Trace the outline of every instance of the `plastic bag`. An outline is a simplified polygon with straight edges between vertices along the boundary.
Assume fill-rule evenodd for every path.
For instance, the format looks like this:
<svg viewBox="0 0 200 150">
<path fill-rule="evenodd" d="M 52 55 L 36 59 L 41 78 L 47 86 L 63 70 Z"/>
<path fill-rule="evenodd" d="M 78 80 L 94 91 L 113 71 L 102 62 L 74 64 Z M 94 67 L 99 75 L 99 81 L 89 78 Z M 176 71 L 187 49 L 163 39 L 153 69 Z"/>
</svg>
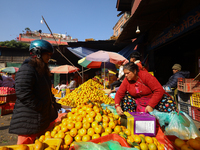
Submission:
<svg viewBox="0 0 200 150">
<path fill-rule="evenodd" d="M 177 112 L 173 114 L 173 116 L 170 121 L 168 126 L 165 129 L 166 132 L 164 133 L 167 135 L 174 135 L 180 138 L 180 139 L 187 140 L 191 138 L 197 138 L 195 137 L 200 136 L 200 133 L 197 128 L 190 116 L 188 115 L 184 112 L 180 111 L 179 114 Z"/>
<path fill-rule="evenodd" d="M 74 146 L 75 150 L 84 150 L 88 149 L 93 150 L 138 150 L 137 148 L 133 148 L 123 147 L 119 144 L 119 142 L 111 140 L 103 143 L 97 144 L 90 142 L 74 142 Z"/>
<path fill-rule="evenodd" d="M 114 115 L 118 115 L 114 106 L 113 106 L 106 104 L 102 103 L 104 104 L 101 104 L 101 106 L 103 109 L 107 109 L 106 108 L 110 110 Z"/>
<path fill-rule="evenodd" d="M 149 112 L 150 114 L 155 116 L 158 120 L 161 127 L 165 125 L 165 124 L 169 124 L 169 123 L 176 112 L 174 111 L 173 111 L 169 113 L 165 112 L 161 112 L 155 109 L 151 112 Z"/>
</svg>

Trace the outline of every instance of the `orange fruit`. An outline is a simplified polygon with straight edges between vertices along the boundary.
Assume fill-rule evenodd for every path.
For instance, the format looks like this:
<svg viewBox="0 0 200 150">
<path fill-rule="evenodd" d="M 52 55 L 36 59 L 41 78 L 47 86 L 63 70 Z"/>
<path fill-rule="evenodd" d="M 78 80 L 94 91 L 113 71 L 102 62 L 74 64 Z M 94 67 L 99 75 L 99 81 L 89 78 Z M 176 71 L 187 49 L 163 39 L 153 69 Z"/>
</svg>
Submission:
<svg viewBox="0 0 200 150">
<path fill-rule="evenodd" d="M 112 129 L 110 127 L 106 127 L 105 129 L 105 133 L 106 132 L 110 134 L 112 133 Z"/>
<path fill-rule="evenodd" d="M 101 122 L 102 120 L 102 116 L 100 115 L 96 115 L 95 119 L 96 121 Z"/>
<path fill-rule="evenodd" d="M 54 131 L 51 131 L 51 137 L 54 137 L 56 135 L 57 131 L 56 130 L 52 130 Z"/>
<path fill-rule="evenodd" d="M 124 133 L 129 136 L 131 135 L 131 131 L 129 129 L 125 129 Z"/>
<path fill-rule="evenodd" d="M 67 132 L 68 130 L 67 126 L 61 126 L 61 131 L 63 132 Z M 54 131 L 55 131 L 55 130 L 54 129 Z"/>
<path fill-rule="evenodd" d="M 145 138 L 145 135 L 143 134 L 139 134 L 139 136 L 143 136 L 141 137 Z"/>
<path fill-rule="evenodd" d="M 193 139 L 189 139 L 189 146 L 196 150 L 200 150 L 200 144 L 199 140 Z"/>
<path fill-rule="evenodd" d="M 83 111 L 81 115 L 83 118 L 86 117 L 87 114 L 86 111 Z"/>
<path fill-rule="evenodd" d="M 89 113 L 93 110 L 92 109 L 91 107 L 87 107 L 86 109 L 86 113 L 90 114 Z"/>
<path fill-rule="evenodd" d="M 92 139 L 96 139 L 100 137 L 100 135 L 98 134 L 94 134 L 92 137 Z"/>
<path fill-rule="evenodd" d="M 73 138 L 74 137 L 77 135 L 77 131 L 78 132 L 76 128 L 74 128 L 70 130 L 70 134 Z"/>
<path fill-rule="evenodd" d="M 82 129 L 78 129 L 80 130 L 78 131 L 80 136 L 82 136 L 86 135 L 86 129 L 84 128 L 80 128 Z"/>
<path fill-rule="evenodd" d="M 190 147 L 189 145 L 186 144 L 184 144 L 181 146 L 181 150 L 194 150 L 193 148 Z M 196 149 L 195 150 L 196 150 Z"/>
<path fill-rule="evenodd" d="M 89 117 L 91 116 L 87 117 L 87 121 L 90 123 L 94 122 L 93 121 L 93 117 Z"/>
<path fill-rule="evenodd" d="M 148 150 L 148 147 L 145 143 L 141 143 L 140 146 L 141 150 Z"/>
<path fill-rule="evenodd" d="M 84 122 L 83 124 L 83 128 L 87 129 L 90 128 L 90 123 L 88 122 Z"/>
<path fill-rule="evenodd" d="M 108 116 L 104 116 L 102 121 L 105 122 L 107 122 L 107 124 L 110 120 Z"/>
<path fill-rule="evenodd" d="M 76 122 L 75 125 L 76 130 L 77 129 L 81 129 L 82 127 L 82 122 Z"/>
<path fill-rule="evenodd" d="M 93 121 L 91 125 L 93 129 L 94 128 L 97 126 L 98 126 L 98 122 L 94 121 L 94 123 Z"/>
<path fill-rule="evenodd" d="M 146 143 L 151 144 L 149 143 L 154 143 L 153 139 L 149 136 L 145 136 L 145 139 Z"/>
<path fill-rule="evenodd" d="M 69 134 L 65 136 L 64 141 L 66 145 L 70 145 L 73 141 L 73 139 Z"/>
<path fill-rule="evenodd" d="M 118 134 L 118 133 L 122 131 L 121 128 L 121 126 L 117 126 L 114 128 L 114 132 Z"/>
<path fill-rule="evenodd" d="M 79 135 L 76 135 L 74 139 L 75 139 L 76 142 L 81 142 L 82 141 L 82 137 L 78 134 Z"/>
<path fill-rule="evenodd" d="M 84 110 L 86 110 L 87 106 L 85 105 L 81 108 Z"/>
<path fill-rule="evenodd" d="M 141 141 L 141 139 L 139 135 L 134 135 L 134 140 L 136 143 L 140 143 Z"/>
<path fill-rule="evenodd" d="M 109 127 L 112 129 L 114 129 L 116 125 L 114 125 L 116 124 L 112 121 L 109 122 Z"/>
<path fill-rule="evenodd" d="M 80 114 L 79 116 L 76 117 L 76 121 L 78 122 L 82 122 L 83 118 Z"/>
<path fill-rule="evenodd" d="M 68 122 L 68 120 L 63 120 L 62 123 L 63 126 L 67 126 Z"/>
<path fill-rule="evenodd" d="M 45 139 L 45 135 L 41 135 L 39 138 L 39 141 L 43 142 Z"/>
<path fill-rule="evenodd" d="M 102 131 L 102 126 L 100 125 L 97 126 L 93 129 L 95 129 L 95 133 L 100 134 Z"/>
<path fill-rule="evenodd" d="M 93 110 L 97 113 L 101 112 L 100 111 L 100 110 L 101 109 L 97 108 Z"/>
<path fill-rule="evenodd" d="M 45 138 L 47 136 L 51 136 L 51 132 L 50 131 L 46 131 L 45 134 Z"/>
<path fill-rule="evenodd" d="M 84 110 L 80 109 L 77 111 L 79 112 L 77 113 L 81 115 L 83 111 Z"/>
<path fill-rule="evenodd" d="M 24 144 L 20 144 L 19 146 L 18 144 L 16 150 L 29 150 L 29 147 L 28 146 Z"/>
<path fill-rule="evenodd" d="M 67 127 L 70 131 L 73 127 L 74 129 L 75 124 L 71 122 L 67 124 Z"/>
<path fill-rule="evenodd" d="M 94 129 L 95 128 L 90 128 L 87 130 L 87 134 L 90 136 L 93 136 L 95 132 Z"/>
<path fill-rule="evenodd" d="M 165 148 L 163 146 L 159 145 L 157 147 L 158 150 L 165 150 Z"/>
<path fill-rule="evenodd" d="M 152 143 L 148 144 L 148 146 L 149 150 L 157 150 L 157 146 L 153 143 Z"/>
<path fill-rule="evenodd" d="M 107 122 L 103 122 L 102 127 L 103 125 L 104 130 L 107 126 L 108 128 L 108 123 Z"/>
<path fill-rule="evenodd" d="M 65 135 L 65 133 L 63 132 L 59 132 L 58 134 L 58 138 L 64 139 Z"/>
<path fill-rule="evenodd" d="M 82 141 L 85 142 L 89 141 L 91 139 L 89 135 L 85 135 L 82 137 Z"/>
<path fill-rule="evenodd" d="M 96 116 L 96 112 L 95 111 L 91 111 L 89 114 L 89 116 L 94 118 Z"/>
<path fill-rule="evenodd" d="M 104 132 L 100 135 L 103 136 L 109 135 L 109 133 L 105 132 Z"/>
<path fill-rule="evenodd" d="M 92 108 L 94 105 L 91 103 L 90 102 L 87 106 L 90 108 Z"/>
<path fill-rule="evenodd" d="M 57 132 L 62 129 L 61 128 L 60 126 L 55 126 L 53 130 L 56 130 Z"/>
<path fill-rule="evenodd" d="M 185 141 L 181 140 L 183 139 L 176 138 L 174 142 L 175 145 L 180 148 L 182 145 L 186 144 Z M 145 140 L 146 140 L 146 139 L 145 138 Z"/>
<path fill-rule="evenodd" d="M 34 149 L 37 150 L 43 150 L 44 149 L 44 145 L 43 142 L 42 142 L 38 140 L 36 140 L 34 145 Z"/>
</svg>

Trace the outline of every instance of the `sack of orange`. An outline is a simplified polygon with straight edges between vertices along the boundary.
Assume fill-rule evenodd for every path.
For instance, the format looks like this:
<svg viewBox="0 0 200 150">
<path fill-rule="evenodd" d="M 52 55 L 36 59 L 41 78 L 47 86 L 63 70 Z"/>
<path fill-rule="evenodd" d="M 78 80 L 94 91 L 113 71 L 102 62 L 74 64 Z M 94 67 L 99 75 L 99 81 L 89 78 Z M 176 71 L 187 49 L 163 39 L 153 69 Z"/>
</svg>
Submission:
<svg viewBox="0 0 200 150">
<path fill-rule="evenodd" d="M 92 102 L 95 102 L 109 104 L 114 103 L 114 99 L 107 96 L 103 90 L 103 85 L 102 85 L 91 79 L 89 79 L 89 80 L 85 82 L 77 88 L 70 93 L 68 94 L 66 94 L 66 96 L 58 101 L 60 104 L 69 106 L 73 107 L 86 103 L 88 100 Z"/>
<path fill-rule="evenodd" d="M 143 135 L 133 135 L 130 130 L 123 126 L 121 126 L 120 118 L 119 116 L 112 113 L 107 109 L 103 110 L 99 105 L 91 103 L 87 103 L 89 104 L 83 104 L 71 109 L 71 113 L 70 111 L 66 116 L 67 117 L 62 118 L 61 122 L 56 124 L 54 128 L 50 131 L 47 131 L 44 135 L 40 136 L 39 141 L 43 141 L 48 138 L 60 138 L 63 140 L 62 145 L 62 149 L 67 149 L 74 144 L 74 141 L 79 142 L 83 141 L 86 142 L 90 140 L 114 133 L 119 135 L 125 139 L 126 139 L 129 145 L 133 147 L 137 147 L 143 149 L 141 148 L 150 147 L 151 150 L 151 148 L 157 146 L 155 147 L 159 150 L 164 150 L 164 146 L 159 143 L 155 138 L 148 137 Z"/>
<path fill-rule="evenodd" d="M 189 140 L 183 140 L 179 138 L 176 138 L 174 142 L 175 146 L 176 146 L 181 150 L 200 150 L 200 137 L 196 137 L 195 139 L 190 138 Z"/>
</svg>

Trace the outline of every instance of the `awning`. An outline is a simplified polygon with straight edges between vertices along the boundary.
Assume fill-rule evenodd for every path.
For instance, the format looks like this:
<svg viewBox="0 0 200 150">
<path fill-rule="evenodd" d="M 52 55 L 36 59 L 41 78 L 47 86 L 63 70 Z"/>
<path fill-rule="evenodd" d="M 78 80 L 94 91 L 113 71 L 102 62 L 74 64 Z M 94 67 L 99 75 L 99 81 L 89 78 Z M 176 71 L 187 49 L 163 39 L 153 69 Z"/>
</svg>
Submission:
<svg viewBox="0 0 200 150">
<path fill-rule="evenodd" d="M 66 48 L 78 57 L 81 58 L 85 57 L 90 54 L 94 52 L 98 51 L 98 50 L 82 47 L 75 47 L 71 48 L 73 47 L 68 47 Z"/>
<path fill-rule="evenodd" d="M 147 35 L 152 37 L 159 34 L 163 31 L 163 29 L 169 26 L 175 19 L 175 17 L 173 21 L 170 17 L 164 17 L 166 14 L 171 15 L 167 13 L 171 12 L 170 11 L 175 9 L 175 6 L 181 5 L 182 2 L 178 0 L 151 0 L 145 1 L 147 0 L 142 0 L 137 8 L 135 12 L 125 24 L 122 32 L 115 43 L 116 44 L 126 42 L 131 42 L 132 39 L 137 38 L 142 34 L 143 34 L 148 31 L 152 32 Z M 137 25 L 138 27 L 139 25 L 140 33 L 141 34 L 136 34 Z"/>
</svg>

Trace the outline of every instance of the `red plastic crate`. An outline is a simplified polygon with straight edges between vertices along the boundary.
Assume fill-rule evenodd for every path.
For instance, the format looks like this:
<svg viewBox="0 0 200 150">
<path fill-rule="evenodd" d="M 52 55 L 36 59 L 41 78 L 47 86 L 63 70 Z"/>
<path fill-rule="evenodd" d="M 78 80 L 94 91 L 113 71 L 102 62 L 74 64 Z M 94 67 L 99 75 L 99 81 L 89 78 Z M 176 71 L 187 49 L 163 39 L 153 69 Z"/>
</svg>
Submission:
<svg viewBox="0 0 200 150">
<path fill-rule="evenodd" d="M 0 101 L 3 101 L 7 103 L 15 103 L 16 101 L 16 94 L 10 94 L 6 95 L 0 95 Z"/>
<path fill-rule="evenodd" d="M 125 147 L 129 147 L 130 149 L 130 147 L 126 141 L 125 139 L 124 139 L 120 136 L 116 134 L 112 134 L 108 135 L 95 139 L 88 141 L 90 142 L 97 143 L 101 143 L 106 142 L 111 140 L 116 141 L 118 141 L 119 142 L 121 146 Z M 68 149 L 70 150 L 75 150 L 74 146 L 73 146 Z"/>
<path fill-rule="evenodd" d="M 191 105 L 192 119 L 197 121 L 200 122 L 200 108 L 192 106 Z"/>
<path fill-rule="evenodd" d="M 2 105 L 0 105 L 0 116 L 7 114 L 12 113 L 14 108 L 15 103 L 6 103 Z"/>
<path fill-rule="evenodd" d="M 193 78 L 178 78 L 177 88 L 178 90 L 183 92 L 188 93 L 200 92 L 200 81 L 198 80 L 193 80 Z"/>
</svg>

